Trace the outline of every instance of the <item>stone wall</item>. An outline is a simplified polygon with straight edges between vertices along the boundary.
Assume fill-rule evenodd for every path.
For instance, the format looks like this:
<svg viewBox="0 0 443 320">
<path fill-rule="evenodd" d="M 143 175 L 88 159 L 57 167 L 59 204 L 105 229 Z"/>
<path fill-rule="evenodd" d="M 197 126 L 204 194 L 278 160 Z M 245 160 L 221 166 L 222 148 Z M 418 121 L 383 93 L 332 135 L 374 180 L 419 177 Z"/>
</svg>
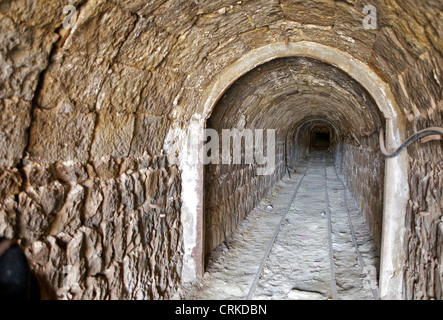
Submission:
<svg viewBox="0 0 443 320">
<path fill-rule="evenodd" d="M 162 149 L 168 125 L 167 110 L 161 102 L 165 90 L 157 92 L 148 86 L 157 86 L 160 81 L 150 81 L 152 74 L 149 70 L 159 62 L 149 59 L 144 66 L 137 65 L 128 55 L 137 53 L 130 43 L 140 43 L 137 29 L 147 25 L 146 20 L 112 2 L 104 1 L 68 1 L 76 7 L 75 28 L 62 28 L 64 1 L 41 2 L 35 1 L 0 1 L 1 46 L 0 105 L 2 113 L 0 127 L 1 146 L 0 163 L 0 235 L 17 239 L 28 257 L 34 272 L 62 299 L 166 299 L 176 293 L 181 281 L 183 246 L 181 211 L 181 174 L 176 165 L 170 165 Z M 156 40 L 148 36 L 145 41 Z"/>
<path fill-rule="evenodd" d="M 365 218 L 367 225 L 376 244 L 379 249 L 381 248 L 383 209 L 385 165 L 385 160 L 380 151 L 377 132 L 368 137 L 361 137 L 358 144 L 355 140 L 345 139 L 337 148 L 335 152 L 336 156 L 336 163 L 339 173 L 343 174 L 347 186 L 353 198 L 356 202 Z"/>
<path fill-rule="evenodd" d="M 406 226 L 408 231 L 405 244 L 408 260 L 405 266 L 404 275 L 406 287 L 406 298 L 411 299 L 432 299 L 443 300 L 443 198 L 443 151 L 441 140 L 423 143 L 418 143 L 410 147 L 409 152 L 411 159 L 411 168 L 409 176 L 410 190 L 410 198 L 407 208 L 407 215 Z"/>
<path fill-rule="evenodd" d="M 2 183 L 8 176 L 15 186 L 8 195 L 3 191 L 0 212 L 0 234 L 17 238 L 30 260 L 32 269 L 47 280 L 59 298 L 76 299 L 152 299 L 167 298 L 177 290 L 181 272 L 182 236 L 180 217 L 180 174 L 176 167 L 167 166 L 165 156 L 143 157 L 129 159 L 108 158 L 85 165 L 70 161 L 44 165 L 24 159 L 24 165 L 15 176 L 3 171 Z"/>
<path fill-rule="evenodd" d="M 263 167 L 256 164 L 250 165 L 243 163 L 238 165 L 212 164 L 205 166 L 205 177 L 204 195 L 205 203 L 204 207 L 205 217 L 205 253 L 208 255 L 234 232 L 239 225 L 268 192 L 286 173 L 284 142 L 277 139 L 275 153 L 276 151 L 275 169 L 273 173 L 269 175 L 257 175 L 257 167 Z"/>
</svg>

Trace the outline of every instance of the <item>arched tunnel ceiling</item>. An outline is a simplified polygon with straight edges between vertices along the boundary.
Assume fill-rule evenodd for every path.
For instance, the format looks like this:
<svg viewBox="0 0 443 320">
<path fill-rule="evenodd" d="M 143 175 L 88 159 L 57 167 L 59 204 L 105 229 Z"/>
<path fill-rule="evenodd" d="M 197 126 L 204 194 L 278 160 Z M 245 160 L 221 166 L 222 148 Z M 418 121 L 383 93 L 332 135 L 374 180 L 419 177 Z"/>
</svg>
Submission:
<svg viewBox="0 0 443 320">
<path fill-rule="evenodd" d="M 375 72 L 389 87 L 401 112 L 408 117 L 408 132 L 441 122 L 442 98 L 442 66 L 443 43 L 440 36 L 442 1 L 430 0 L 415 2 L 400 0 L 377 0 L 378 28 L 367 30 L 361 25 L 365 15 L 362 10 L 367 3 L 360 1 L 317 0 L 309 1 L 269 0 L 194 0 L 119 1 L 115 0 L 73 0 L 69 3 L 77 8 L 74 28 L 63 28 L 63 21 L 66 17 L 62 10 L 66 3 L 59 1 L 0 1 L 1 24 L 6 36 L 3 40 L 3 51 L 0 99 L 19 99 L 23 105 L 24 121 L 15 120 L 12 142 L 5 146 L 0 162 L 9 167 L 16 165 L 27 151 L 32 160 L 48 162 L 75 160 L 84 164 L 105 157 L 139 157 L 146 152 L 154 156 L 176 139 L 175 130 L 185 130 L 188 123 L 205 102 L 205 93 L 228 68 L 253 51 L 275 44 L 314 42 L 345 52 Z M 9 120 L 18 103 L 14 101 L 7 111 Z M 76 138 L 64 134 L 67 128 L 75 128 Z"/>
<path fill-rule="evenodd" d="M 209 120 L 208 127 L 219 128 L 235 128 L 240 118 L 244 115 L 247 128 L 256 128 L 279 129 L 283 132 L 288 132 L 300 126 L 305 122 L 321 121 L 330 123 L 343 135 L 360 136 L 365 133 L 375 130 L 380 123 L 380 113 L 374 101 L 364 88 L 355 80 L 336 67 L 315 59 L 304 57 L 292 57 L 276 59 L 264 64 L 251 71 L 236 81 L 220 99 Z"/>
</svg>

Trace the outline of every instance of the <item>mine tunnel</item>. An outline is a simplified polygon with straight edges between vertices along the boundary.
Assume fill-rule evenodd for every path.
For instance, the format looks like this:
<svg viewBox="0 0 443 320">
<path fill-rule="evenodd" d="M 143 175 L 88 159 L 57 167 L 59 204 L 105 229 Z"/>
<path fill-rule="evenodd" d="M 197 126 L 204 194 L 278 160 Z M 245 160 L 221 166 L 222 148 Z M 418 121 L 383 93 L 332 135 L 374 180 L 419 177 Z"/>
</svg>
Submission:
<svg viewBox="0 0 443 320">
<path fill-rule="evenodd" d="M 10 247 L 22 250 L 31 273 L 46 287 L 41 289 L 41 298 L 74 299 L 252 299 L 313 300 L 368 299 L 443 300 L 443 169 L 442 165 L 443 83 L 442 0 L 378 0 L 371 4 L 358 1 L 313 0 L 183 0 L 121 1 L 117 0 L 27 1 L 0 1 L 0 147 L 0 268 L 8 264 L 3 260 Z M 10 278 L 1 272 L 0 283 Z M 0 297 L 9 296 L 1 287 Z"/>
<path fill-rule="evenodd" d="M 218 102 L 206 126 L 220 131 L 224 128 L 276 129 L 276 152 L 275 170 L 272 175 L 256 176 L 254 165 L 238 164 L 239 165 L 210 164 L 205 167 L 205 197 L 206 253 L 210 253 L 225 237 L 233 232 L 237 226 L 258 203 L 266 192 L 279 180 L 287 174 L 288 167 L 295 167 L 298 160 L 313 151 L 325 151 L 328 156 L 335 159 L 335 164 L 345 176 L 353 195 L 361 204 L 373 235 L 379 245 L 381 240 L 381 221 L 383 206 L 384 160 L 378 146 L 378 128 L 384 120 L 371 96 L 359 83 L 335 67 L 317 60 L 303 57 L 277 59 L 262 65 L 251 71 L 236 81 Z M 244 123 L 238 124 L 242 118 Z"/>
<path fill-rule="evenodd" d="M 275 169 L 270 175 L 257 175 L 257 164 L 243 162 L 236 164 L 210 164 L 205 167 L 204 205 L 205 217 L 205 264 L 212 253 L 226 238 L 234 233 L 240 224 L 276 183 L 292 171 L 298 171 L 297 164 L 301 159 L 313 154 L 322 154 L 327 160 L 332 160 L 349 185 L 351 195 L 359 204 L 363 215 L 375 243 L 376 254 L 380 255 L 383 207 L 384 159 L 378 146 L 378 129 L 385 120 L 381 114 L 373 98 L 358 82 L 336 67 L 312 58 L 302 57 L 292 57 L 273 60 L 257 67 L 241 77 L 228 89 L 217 103 L 207 122 L 207 127 L 218 131 L 221 137 L 223 128 L 237 128 L 238 130 L 275 129 Z M 317 193 L 324 193 L 324 186 L 320 184 L 315 187 Z M 324 170 L 320 167 L 311 170 Z"/>
</svg>

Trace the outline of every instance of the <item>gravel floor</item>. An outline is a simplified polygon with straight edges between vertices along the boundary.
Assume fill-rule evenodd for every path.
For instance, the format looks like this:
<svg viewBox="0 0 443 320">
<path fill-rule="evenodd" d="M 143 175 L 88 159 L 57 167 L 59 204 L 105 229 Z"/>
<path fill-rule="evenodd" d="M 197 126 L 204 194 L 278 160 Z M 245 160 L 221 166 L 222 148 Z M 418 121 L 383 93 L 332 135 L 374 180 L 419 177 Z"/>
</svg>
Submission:
<svg viewBox="0 0 443 320">
<path fill-rule="evenodd" d="M 245 299 L 250 289 L 274 233 L 284 214 L 307 165 L 310 164 L 294 200 L 283 222 L 278 235 L 264 266 L 251 299 L 306 300 L 336 299 L 341 300 L 369 300 L 377 297 L 376 276 L 368 275 L 368 270 L 374 275 L 377 271 L 379 260 L 376 249 L 361 215 L 356 205 L 347 191 L 347 202 L 350 219 L 345 205 L 343 185 L 336 174 L 332 159 L 328 155 L 320 153 L 300 161 L 295 173 L 280 182 L 268 196 L 248 216 L 233 235 L 213 252 L 203 279 L 189 289 L 183 298 L 191 300 L 218 300 Z M 331 267 L 328 225 L 328 211 L 326 207 L 326 184 L 331 222 L 331 234 L 334 263 Z M 354 246 L 351 234 L 351 225 L 354 232 L 358 250 Z M 335 283 L 336 296 L 332 291 Z"/>
</svg>

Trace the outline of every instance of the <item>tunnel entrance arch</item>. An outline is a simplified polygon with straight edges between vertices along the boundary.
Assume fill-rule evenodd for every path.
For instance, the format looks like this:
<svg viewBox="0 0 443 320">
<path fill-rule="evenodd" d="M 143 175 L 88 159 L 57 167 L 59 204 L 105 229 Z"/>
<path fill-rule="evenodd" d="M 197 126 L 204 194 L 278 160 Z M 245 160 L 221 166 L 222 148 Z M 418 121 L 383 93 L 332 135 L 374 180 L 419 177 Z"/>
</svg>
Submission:
<svg viewBox="0 0 443 320">
<path fill-rule="evenodd" d="M 405 122 L 402 114 L 396 105 L 395 100 L 387 84 L 380 79 L 367 65 L 346 53 L 334 48 L 311 42 L 281 43 L 272 44 L 253 50 L 225 69 L 205 92 L 201 103 L 190 124 L 188 134 L 202 134 L 205 127 L 205 123 L 219 99 L 234 82 L 243 75 L 262 64 L 278 58 L 296 56 L 308 57 L 328 63 L 340 69 L 348 74 L 363 86 L 373 98 L 386 121 L 387 143 L 388 148 L 396 148 L 400 146 L 405 136 Z M 404 220 L 409 191 L 407 182 L 408 170 L 408 155 L 404 153 L 398 157 L 386 160 L 385 167 L 383 222 L 380 271 L 380 282 L 379 286 L 380 296 L 391 299 L 401 299 L 403 290 L 403 278 L 402 271 L 405 260 L 404 248 L 403 244 L 405 231 Z M 194 270 L 195 277 L 200 277 L 203 272 L 204 259 L 203 202 L 204 169 L 202 164 L 201 145 L 194 145 L 181 160 L 181 167 L 186 169 L 186 176 L 183 180 L 183 192 L 196 191 L 196 198 L 187 198 L 183 204 L 182 211 L 184 218 L 192 222 L 184 227 L 185 248 L 184 267 L 188 270 Z"/>
</svg>

